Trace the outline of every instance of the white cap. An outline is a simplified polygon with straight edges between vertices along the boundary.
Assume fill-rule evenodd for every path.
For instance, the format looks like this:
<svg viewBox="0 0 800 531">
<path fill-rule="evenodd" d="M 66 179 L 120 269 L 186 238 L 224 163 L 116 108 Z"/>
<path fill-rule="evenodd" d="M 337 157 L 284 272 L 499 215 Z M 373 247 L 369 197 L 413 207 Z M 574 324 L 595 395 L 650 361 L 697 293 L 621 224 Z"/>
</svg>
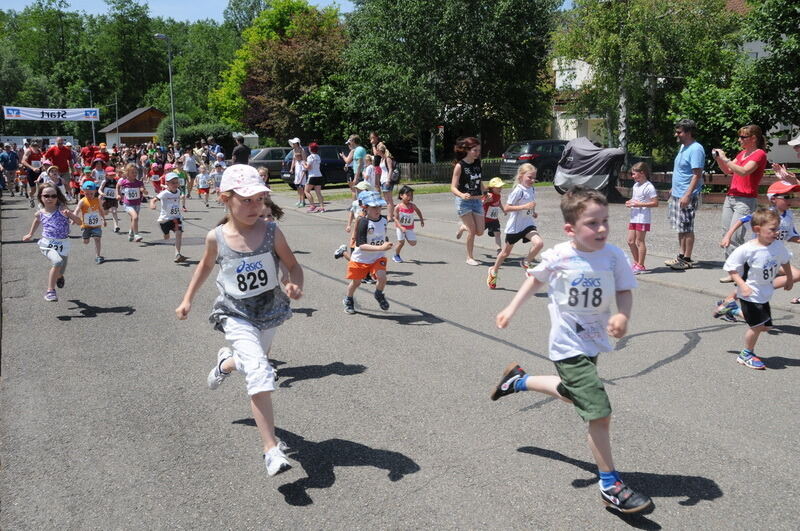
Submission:
<svg viewBox="0 0 800 531">
<path fill-rule="evenodd" d="M 792 139 L 793 140 L 788 141 L 788 145 L 793 146 L 800 145 L 800 133 L 799 135 Z"/>
<path fill-rule="evenodd" d="M 293 144 L 300 144 L 301 142 L 299 138 L 297 137 L 288 140 L 290 146 L 293 146 Z"/>
<path fill-rule="evenodd" d="M 166 182 L 173 180 L 176 180 L 180 178 L 178 174 L 173 172 L 170 172 L 165 175 L 164 180 Z"/>
<path fill-rule="evenodd" d="M 224 192 L 229 191 L 233 191 L 239 195 L 245 197 L 250 197 L 259 193 L 271 191 L 264 183 L 258 171 L 254 167 L 244 164 L 236 164 L 225 169 L 222 176 L 220 186 L 220 191 Z"/>
<path fill-rule="evenodd" d="M 72 147 L 72 143 L 68 142 L 64 145 L 67 147 Z"/>
</svg>

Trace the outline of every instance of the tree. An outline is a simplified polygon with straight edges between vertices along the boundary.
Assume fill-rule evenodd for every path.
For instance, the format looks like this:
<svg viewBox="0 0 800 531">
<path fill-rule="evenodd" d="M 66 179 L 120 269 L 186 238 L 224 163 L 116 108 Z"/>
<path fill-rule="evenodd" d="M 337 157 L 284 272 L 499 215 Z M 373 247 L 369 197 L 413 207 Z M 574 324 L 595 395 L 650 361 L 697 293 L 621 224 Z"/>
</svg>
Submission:
<svg viewBox="0 0 800 531">
<path fill-rule="evenodd" d="M 228 4 L 223 13 L 224 22 L 232 27 L 239 33 L 245 30 L 260 13 L 270 7 L 270 3 L 266 0 L 229 0 Z"/>
<path fill-rule="evenodd" d="M 717 78 L 726 75 L 724 68 L 732 63 L 727 58 L 735 52 L 738 43 L 737 20 L 725 9 L 724 0 L 697 0 L 690 2 L 664 2 L 660 0 L 576 0 L 575 9 L 566 14 L 563 30 L 555 33 L 554 56 L 562 60 L 583 60 L 591 65 L 593 79 L 585 86 L 580 88 L 572 110 L 579 114 L 599 114 L 605 117 L 608 129 L 619 134 L 621 144 L 633 150 L 652 154 L 654 150 L 673 146 L 672 124 L 666 120 L 669 95 L 681 92 L 687 78 L 702 70 Z"/>
</svg>

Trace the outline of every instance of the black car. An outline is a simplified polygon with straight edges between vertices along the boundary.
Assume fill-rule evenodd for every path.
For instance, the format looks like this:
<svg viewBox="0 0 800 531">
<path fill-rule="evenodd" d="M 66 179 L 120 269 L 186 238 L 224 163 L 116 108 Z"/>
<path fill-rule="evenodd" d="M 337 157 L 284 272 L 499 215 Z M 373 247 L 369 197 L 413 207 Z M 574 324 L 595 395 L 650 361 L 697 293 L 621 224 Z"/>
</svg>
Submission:
<svg viewBox="0 0 800 531">
<path fill-rule="evenodd" d="M 519 166 L 524 163 L 532 163 L 537 169 L 537 181 L 552 181 L 562 153 L 568 142 L 561 140 L 526 140 L 512 143 L 503 154 L 500 169 L 500 175 L 514 176 Z"/>
<path fill-rule="evenodd" d="M 266 148 L 259 148 L 251 150 L 249 164 L 255 168 L 266 167 L 269 171 L 270 177 L 273 178 L 279 175 L 282 169 L 282 165 L 284 158 L 291 148 L 287 147 L 268 147 Z"/>
<path fill-rule="evenodd" d="M 325 184 L 347 183 L 347 178 L 343 160 L 340 158 L 339 153 L 348 153 L 349 149 L 345 146 L 331 145 L 320 145 L 318 152 L 321 160 L 320 169 L 325 180 Z M 294 189 L 294 177 L 291 171 L 291 155 L 287 154 L 283 162 L 281 170 L 281 179 Z M 308 147 L 303 147 L 306 157 L 309 155 Z"/>
</svg>

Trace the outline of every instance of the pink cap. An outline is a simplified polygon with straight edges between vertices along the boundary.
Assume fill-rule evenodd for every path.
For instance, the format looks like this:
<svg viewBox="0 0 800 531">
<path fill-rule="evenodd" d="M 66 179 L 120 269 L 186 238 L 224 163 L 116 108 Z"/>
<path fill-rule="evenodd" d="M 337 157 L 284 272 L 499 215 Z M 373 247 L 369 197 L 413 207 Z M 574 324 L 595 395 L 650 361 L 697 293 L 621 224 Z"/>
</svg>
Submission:
<svg viewBox="0 0 800 531">
<path fill-rule="evenodd" d="M 264 184 L 263 180 L 258 172 L 254 167 L 244 164 L 235 164 L 225 169 L 222 176 L 220 186 L 220 191 L 224 192 L 229 191 L 233 191 L 239 195 L 245 197 L 249 197 L 262 192 L 270 192 L 271 190 Z"/>
</svg>

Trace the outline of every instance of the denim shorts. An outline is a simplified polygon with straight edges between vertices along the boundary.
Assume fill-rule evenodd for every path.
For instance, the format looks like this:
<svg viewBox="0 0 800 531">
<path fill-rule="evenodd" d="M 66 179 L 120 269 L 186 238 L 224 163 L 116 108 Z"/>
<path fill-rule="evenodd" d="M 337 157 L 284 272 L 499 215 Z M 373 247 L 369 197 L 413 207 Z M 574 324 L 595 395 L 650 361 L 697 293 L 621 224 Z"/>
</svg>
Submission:
<svg viewBox="0 0 800 531">
<path fill-rule="evenodd" d="M 101 238 L 102 232 L 102 227 L 87 227 L 81 229 L 82 233 L 82 239 L 87 240 L 93 237 L 97 238 Z"/>
<path fill-rule="evenodd" d="M 141 204 L 132 205 L 126 204 L 124 206 L 126 212 L 130 213 L 133 212 L 139 213 Z"/>
<path fill-rule="evenodd" d="M 464 199 L 457 197 L 455 199 L 455 204 L 459 218 L 469 213 L 472 213 L 484 217 L 483 204 L 481 198 L 469 199 Z"/>
<path fill-rule="evenodd" d="M 380 187 L 382 192 L 386 193 L 390 193 L 393 189 L 394 185 L 394 183 L 388 182 L 386 183 L 381 183 Z"/>
</svg>

